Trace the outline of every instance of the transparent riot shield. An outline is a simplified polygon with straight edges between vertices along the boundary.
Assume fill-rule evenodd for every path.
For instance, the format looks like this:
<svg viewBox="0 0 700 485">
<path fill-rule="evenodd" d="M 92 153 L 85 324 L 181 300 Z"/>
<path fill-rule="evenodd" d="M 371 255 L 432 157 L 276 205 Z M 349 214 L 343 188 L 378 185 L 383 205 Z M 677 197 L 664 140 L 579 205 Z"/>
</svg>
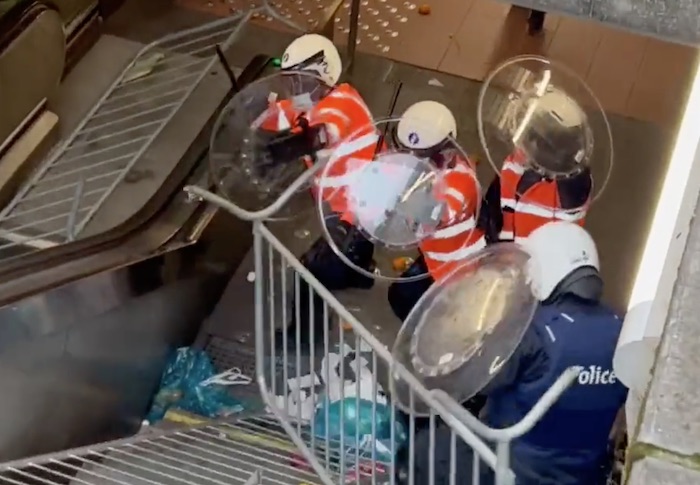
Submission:
<svg viewBox="0 0 700 485">
<path fill-rule="evenodd" d="M 398 333 L 392 352 L 396 364 L 404 366 L 427 390 L 443 390 L 458 402 L 464 402 L 483 390 L 512 355 L 532 320 L 537 302 L 530 289 L 527 271 L 529 256 L 514 243 L 498 243 L 488 247 L 463 263 L 445 278 L 432 285 L 413 309 Z M 427 414 L 430 409 L 411 397 L 411 385 L 399 378 L 397 372 L 392 372 L 391 391 L 399 406 L 408 413 Z"/>
<path fill-rule="evenodd" d="M 395 135 L 400 119 L 380 120 L 358 130 L 334 148 L 318 179 L 315 189 L 324 234 L 336 254 L 349 266 L 368 277 L 393 281 L 415 281 L 429 276 L 429 268 L 424 265 L 413 265 L 425 244 L 441 236 L 440 231 L 469 218 L 477 219 L 481 191 L 476 180 L 466 191 L 460 181 L 455 184 L 452 175 L 474 171 L 466 154 L 453 138 L 449 137 L 434 151 L 416 151 L 402 145 Z M 355 256 L 353 248 L 368 241 L 373 244 L 373 265 L 361 264 Z M 423 129 L 426 133 L 435 128 L 426 121 Z M 469 235 L 466 231 L 461 235 L 466 243 Z"/>
<path fill-rule="evenodd" d="M 608 182 L 613 162 L 612 136 L 608 119 L 598 100 L 583 80 L 568 68 L 543 57 L 528 55 L 509 59 L 495 68 L 486 78 L 481 89 L 478 105 L 478 129 L 481 143 L 487 158 L 496 172 L 501 175 L 506 162 L 510 168 L 532 169 L 548 180 L 581 179 L 578 183 L 579 190 L 589 190 L 589 202 L 599 197 Z M 525 193 L 518 193 L 518 197 L 526 197 Z"/>
<path fill-rule="evenodd" d="M 315 164 L 318 152 L 326 147 L 327 139 L 324 127 L 310 125 L 307 115 L 332 89 L 319 78 L 311 74 L 302 72 L 279 72 L 249 84 L 234 96 L 219 116 L 212 132 L 209 157 L 212 177 L 218 191 L 227 199 L 246 210 L 257 211 L 265 209 L 276 200 L 285 189 L 306 170 Z M 300 200 L 291 199 L 282 211 L 277 213 L 275 217 L 280 219 L 291 218 L 305 212 L 299 208 L 305 203 L 313 209 L 308 185 L 300 190 Z"/>
</svg>

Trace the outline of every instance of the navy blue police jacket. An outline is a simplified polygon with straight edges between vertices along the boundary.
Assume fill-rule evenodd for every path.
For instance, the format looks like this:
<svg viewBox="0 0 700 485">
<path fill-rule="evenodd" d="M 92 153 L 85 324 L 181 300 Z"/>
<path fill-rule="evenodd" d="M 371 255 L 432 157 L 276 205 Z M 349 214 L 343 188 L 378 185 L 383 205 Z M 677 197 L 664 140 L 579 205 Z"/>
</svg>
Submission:
<svg viewBox="0 0 700 485">
<path fill-rule="evenodd" d="M 532 322 L 511 358 L 507 360 L 482 393 L 487 398 L 481 419 L 493 428 L 504 428 L 518 423 L 567 368 L 578 365 L 581 369 L 578 378 L 546 413 L 532 430 L 511 443 L 510 465 L 516 476 L 516 485 L 605 485 L 611 457 L 608 450 L 609 435 L 617 415 L 625 402 L 627 391 L 612 371 L 612 361 L 622 322 L 613 311 L 601 304 L 583 301 L 566 295 L 555 303 L 539 306 Z M 416 435 L 414 485 L 472 484 L 474 453 L 463 440 L 456 439 L 457 467 L 452 466 L 452 431 L 441 422 L 431 437 L 427 428 Z M 493 471 L 483 462 L 480 467 L 480 485 L 494 484 Z"/>
<path fill-rule="evenodd" d="M 566 296 L 555 303 L 539 306 L 533 320 L 516 352 L 486 389 L 487 401 L 482 418 L 490 427 L 503 428 L 519 422 L 568 367 L 578 366 L 581 370 L 577 380 L 560 398 L 533 429 L 511 444 L 511 466 L 516 475 L 518 485 L 596 485 L 605 483 L 605 471 L 609 462 L 608 445 L 610 432 L 628 391 L 617 379 L 612 368 L 612 361 L 623 320 L 603 304 L 584 301 L 572 296 Z"/>
</svg>

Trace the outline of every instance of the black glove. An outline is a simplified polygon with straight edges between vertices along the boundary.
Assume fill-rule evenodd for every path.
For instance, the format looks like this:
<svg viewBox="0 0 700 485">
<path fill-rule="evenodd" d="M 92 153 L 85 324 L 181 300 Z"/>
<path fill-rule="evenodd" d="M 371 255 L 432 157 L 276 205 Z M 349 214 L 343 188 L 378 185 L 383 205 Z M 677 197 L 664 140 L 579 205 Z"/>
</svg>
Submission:
<svg viewBox="0 0 700 485">
<path fill-rule="evenodd" d="M 503 214 L 501 206 L 501 196 L 500 177 L 496 176 L 488 188 L 484 196 L 478 218 L 477 227 L 485 231 L 485 238 L 488 244 L 499 242 L 499 236 L 503 226 Z"/>
<path fill-rule="evenodd" d="M 286 161 L 300 159 L 307 156 L 314 159 L 317 152 L 325 147 L 327 143 L 327 139 L 324 125 L 310 126 L 305 118 L 301 116 L 296 120 L 294 128 L 276 133 L 267 143 L 267 149 L 273 161 Z"/>
</svg>

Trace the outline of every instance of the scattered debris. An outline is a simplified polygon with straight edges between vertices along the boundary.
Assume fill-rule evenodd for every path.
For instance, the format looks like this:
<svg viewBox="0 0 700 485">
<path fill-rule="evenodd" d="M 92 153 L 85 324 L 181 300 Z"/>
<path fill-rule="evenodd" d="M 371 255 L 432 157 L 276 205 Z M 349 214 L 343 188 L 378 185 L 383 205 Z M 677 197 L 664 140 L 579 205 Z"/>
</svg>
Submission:
<svg viewBox="0 0 700 485">
<path fill-rule="evenodd" d="M 411 265 L 414 261 L 411 257 L 400 257 L 399 258 L 395 258 L 392 262 L 393 269 L 398 272 L 402 272 L 407 270 Z"/>
</svg>

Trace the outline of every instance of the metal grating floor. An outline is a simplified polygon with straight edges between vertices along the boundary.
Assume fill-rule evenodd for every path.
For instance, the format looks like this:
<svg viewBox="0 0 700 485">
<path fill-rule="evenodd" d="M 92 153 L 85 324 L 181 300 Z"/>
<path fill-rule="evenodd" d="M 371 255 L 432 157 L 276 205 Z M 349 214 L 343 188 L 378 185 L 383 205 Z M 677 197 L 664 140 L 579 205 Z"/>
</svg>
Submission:
<svg viewBox="0 0 700 485">
<path fill-rule="evenodd" d="M 256 418 L 169 431 L 151 430 L 127 439 L 21 460 L 0 465 L 0 483 L 11 485 L 43 484 L 48 485 L 66 484 L 73 485 L 225 485 L 247 482 L 255 472 L 262 471 L 262 484 L 289 485 L 313 485 L 321 482 L 273 418 Z M 379 463 L 369 469 L 362 456 L 345 452 L 342 465 L 338 447 L 331 443 L 328 448 L 302 432 L 303 437 L 328 469 L 337 476 L 344 475 L 354 483 L 362 483 L 366 480 L 374 483 L 385 477 L 390 465 Z"/>
<path fill-rule="evenodd" d="M 241 384 L 229 387 L 229 392 L 232 397 L 244 402 L 245 408 L 248 412 L 262 411 L 266 408 L 262 401 L 257 383 L 255 379 L 256 371 L 254 343 L 251 339 L 250 343 L 237 340 L 229 340 L 212 335 L 208 337 L 204 349 L 218 372 L 224 372 L 234 369 L 238 369 L 242 375 L 253 378 L 249 384 Z"/>
<path fill-rule="evenodd" d="M 41 484 L 51 485 L 65 483 L 76 485 L 224 485 L 248 482 L 252 474 L 262 469 L 262 484 L 288 485 L 311 484 L 319 483 L 318 478 L 299 459 L 294 446 L 271 420 L 254 418 L 240 421 L 179 430 L 149 432 L 127 439 L 6 464 L 0 466 L 0 482 L 10 485 Z"/>
<path fill-rule="evenodd" d="M 218 60 L 215 49 L 218 44 L 224 47 L 231 43 L 247 20 L 247 15 L 240 14 L 166 37 L 143 48 L 63 144 L 42 163 L 0 212 L 0 260 L 79 239 L 83 230 L 91 219 L 98 218 L 100 210 L 118 185 L 145 175 L 139 173 L 138 162 L 158 135 L 182 106 L 200 82 Z"/>
</svg>

